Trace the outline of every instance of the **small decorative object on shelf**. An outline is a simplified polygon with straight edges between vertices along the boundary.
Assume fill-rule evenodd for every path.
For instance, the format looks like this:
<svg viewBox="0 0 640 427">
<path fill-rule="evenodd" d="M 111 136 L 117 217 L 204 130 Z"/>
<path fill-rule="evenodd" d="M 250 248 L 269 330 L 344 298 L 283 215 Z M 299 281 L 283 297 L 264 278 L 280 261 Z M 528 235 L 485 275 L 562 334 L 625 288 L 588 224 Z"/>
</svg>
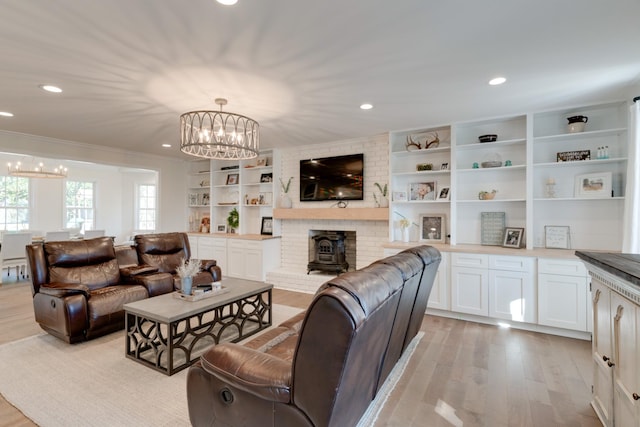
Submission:
<svg viewBox="0 0 640 427">
<path fill-rule="evenodd" d="M 229 214 L 227 218 L 227 223 L 229 227 L 229 232 L 231 233 L 235 233 L 235 231 L 239 226 L 239 214 L 238 210 L 234 207 L 229 213 Z"/>
<path fill-rule="evenodd" d="M 545 194 L 547 198 L 555 198 L 556 196 L 555 187 L 556 183 L 554 178 L 551 177 L 547 179 L 546 184 L 546 189 Z"/>
<path fill-rule="evenodd" d="M 479 200 L 492 200 L 494 199 L 497 192 L 498 191 L 494 189 L 490 192 L 486 191 L 480 191 L 478 195 Z"/>
<path fill-rule="evenodd" d="M 479 168 L 479 164 L 476 162 L 474 162 L 472 166 L 473 169 L 477 169 Z"/>
<path fill-rule="evenodd" d="M 504 234 L 503 247 L 516 248 L 520 248 L 524 241 L 523 236 L 524 238 L 524 228 L 506 227 Z"/>
<path fill-rule="evenodd" d="M 417 164 L 416 166 L 416 170 L 419 171 L 429 171 L 433 169 L 433 164 L 431 163 L 423 163 L 421 164 Z"/>
<path fill-rule="evenodd" d="M 570 249 L 570 226 L 545 226 L 545 248 Z"/>
<path fill-rule="evenodd" d="M 584 131 L 585 126 L 588 121 L 588 116 L 577 115 L 573 116 L 567 118 L 568 122 L 568 133 L 579 133 Z"/>
<path fill-rule="evenodd" d="M 483 158 L 483 162 L 481 164 L 482 168 L 490 168 L 501 167 L 503 163 L 501 155 L 497 153 L 489 153 Z"/>
<path fill-rule="evenodd" d="M 487 135 L 482 135 L 478 137 L 480 143 L 493 142 L 495 142 L 497 139 L 497 134 L 485 134 Z"/>
<path fill-rule="evenodd" d="M 377 207 L 385 208 L 388 207 L 389 202 L 388 201 L 387 195 L 388 189 L 388 185 L 386 184 L 383 186 L 376 182 L 374 184 L 378 189 L 380 192 L 380 197 L 378 198 L 375 193 L 375 191 L 373 194 L 375 202 Z"/>
<path fill-rule="evenodd" d="M 563 162 L 580 161 L 591 160 L 591 150 L 577 150 L 579 151 L 558 152 L 556 156 L 558 162 Z"/>
<path fill-rule="evenodd" d="M 440 169 L 443 170 L 449 170 L 449 164 L 448 162 L 446 163 L 442 163 Z"/>
<path fill-rule="evenodd" d="M 410 240 L 410 232 L 409 228 L 411 224 L 411 222 L 406 218 L 400 218 L 399 223 L 402 233 L 403 242 L 409 242 Z"/>
<path fill-rule="evenodd" d="M 506 160 L 504 166 L 507 167 L 512 166 L 512 161 L 510 160 Z"/>
<path fill-rule="evenodd" d="M 502 244 L 504 235 L 506 212 L 481 212 L 481 245 L 488 245 L 499 246 Z"/>
</svg>

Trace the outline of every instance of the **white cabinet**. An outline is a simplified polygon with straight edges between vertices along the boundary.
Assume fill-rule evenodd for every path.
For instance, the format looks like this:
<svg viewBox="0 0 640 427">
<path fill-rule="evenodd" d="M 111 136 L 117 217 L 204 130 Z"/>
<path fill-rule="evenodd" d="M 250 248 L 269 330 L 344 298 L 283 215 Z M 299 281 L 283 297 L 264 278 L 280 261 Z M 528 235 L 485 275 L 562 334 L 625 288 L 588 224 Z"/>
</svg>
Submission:
<svg viewBox="0 0 640 427">
<path fill-rule="evenodd" d="M 586 269 L 581 261 L 557 259 L 538 259 L 538 324 L 579 331 L 588 331 L 588 279 Z"/>
<path fill-rule="evenodd" d="M 231 277 L 242 278 L 250 280 L 264 281 L 269 270 L 277 268 L 280 263 L 280 239 L 276 238 L 264 240 L 245 240 L 240 238 L 228 239 L 227 246 L 227 267 L 226 275 Z"/>
<path fill-rule="evenodd" d="M 600 272 L 592 275 L 592 296 L 594 317 L 592 351 L 594 368 L 592 400 L 593 407 L 604 426 L 640 426 L 640 363 L 638 333 L 640 326 L 640 311 L 637 292 L 629 291 L 615 279 L 609 280 L 607 273 Z M 619 294 L 617 290 L 634 298 L 634 302 Z"/>
<path fill-rule="evenodd" d="M 451 310 L 457 312 L 485 316 L 489 315 L 488 289 L 489 285 L 488 260 L 488 255 L 479 254 L 451 253 Z"/>
<path fill-rule="evenodd" d="M 444 310 L 450 310 L 449 287 L 449 260 L 450 254 L 445 252 L 441 253 L 441 260 L 428 301 L 428 308 Z"/>
<path fill-rule="evenodd" d="M 191 233 L 188 234 L 191 251 L 191 257 L 197 259 L 212 260 L 216 260 L 216 264 L 220 267 L 224 276 L 226 268 L 227 261 L 227 238 L 215 237 L 203 234 L 195 234 Z"/>
</svg>

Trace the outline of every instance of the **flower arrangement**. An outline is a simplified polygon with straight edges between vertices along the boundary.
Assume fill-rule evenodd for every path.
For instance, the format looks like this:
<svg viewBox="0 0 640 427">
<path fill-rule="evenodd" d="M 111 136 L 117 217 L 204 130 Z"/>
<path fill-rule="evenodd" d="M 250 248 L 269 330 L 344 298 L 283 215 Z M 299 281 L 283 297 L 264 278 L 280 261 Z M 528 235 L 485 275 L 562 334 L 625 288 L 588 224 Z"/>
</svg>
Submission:
<svg viewBox="0 0 640 427">
<path fill-rule="evenodd" d="M 399 220 L 399 224 L 402 229 L 404 229 L 408 228 L 411 224 L 411 223 L 407 218 L 403 218 Z"/>
<path fill-rule="evenodd" d="M 184 258 L 182 258 L 180 265 L 175 269 L 180 278 L 193 277 L 200 271 L 200 262 L 196 259 L 192 259 L 188 261 Z"/>
<path fill-rule="evenodd" d="M 281 185 L 281 187 L 284 193 L 287 194 L 289 190 L 291 182 L 293 178 L 294 177 L 290 177 L 285 185 L 282 179 L 283 178 L 279 178 Z"/>
</svg>

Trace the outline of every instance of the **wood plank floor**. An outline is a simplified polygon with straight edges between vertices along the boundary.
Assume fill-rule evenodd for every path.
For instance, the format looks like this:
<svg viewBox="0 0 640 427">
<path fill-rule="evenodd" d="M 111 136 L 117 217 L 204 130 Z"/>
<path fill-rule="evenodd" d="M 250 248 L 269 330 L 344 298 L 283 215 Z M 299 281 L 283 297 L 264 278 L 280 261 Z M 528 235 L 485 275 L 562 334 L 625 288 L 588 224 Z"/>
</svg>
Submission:
<svg viewBox="0 0 640 427">
<path fill-rule="evenodd" d="M 375 426 L 484 427 L 539 427 L 566 426 L 584 427 L 601 426 L 589 403 L 590 399 L 591 371 L 590 342 L 425 315 L 422 327 L 425 335 L 418 346 L 399 384 L 390 396 Z M 29 283 L 4 276 L 0 289 L 0 344 L 42 332 L 34 320 Z M 0 427 L 36 425 L 0 396 Z M 306 308 L 312 297 L 308 294 L 279 290 L 274 290 L 274 303 Z"/>
</svg>

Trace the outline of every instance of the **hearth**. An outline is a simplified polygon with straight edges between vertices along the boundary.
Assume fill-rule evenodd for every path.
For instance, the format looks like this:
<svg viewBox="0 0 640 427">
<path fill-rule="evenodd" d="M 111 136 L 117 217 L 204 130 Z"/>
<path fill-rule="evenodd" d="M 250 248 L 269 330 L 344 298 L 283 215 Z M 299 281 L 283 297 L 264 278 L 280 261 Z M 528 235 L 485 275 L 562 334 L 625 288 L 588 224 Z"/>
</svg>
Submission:
<svg viewBox="0 0 640 427">
<path fill-rule="evenodd" d="M 310 239 L 309 252 L 309 261 L 307 267 L 307 274 L 315 270 L 323 271 L 338 274 L 348 271 L 349 265 L 347 258 L 347 253 L 348 241 L 353 240 L 355 250 L 355 232 L 342 231 L 310 230 L 309 235 Z M 354 235 L 351 239 L 347 238 L 350 233 Z"/>
</svg>

